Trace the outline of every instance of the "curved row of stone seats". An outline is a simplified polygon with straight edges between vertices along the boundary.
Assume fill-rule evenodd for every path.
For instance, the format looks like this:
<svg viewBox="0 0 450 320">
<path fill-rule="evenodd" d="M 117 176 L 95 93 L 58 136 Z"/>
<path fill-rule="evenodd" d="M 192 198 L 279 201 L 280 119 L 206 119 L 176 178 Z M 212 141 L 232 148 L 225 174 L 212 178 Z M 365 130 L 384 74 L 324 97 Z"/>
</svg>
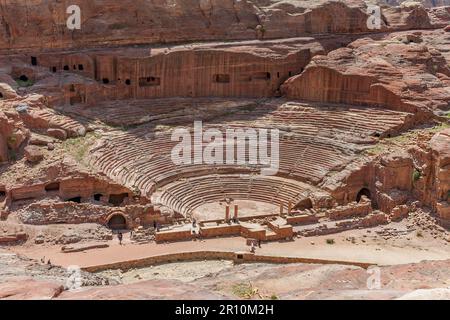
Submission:
<svg viewBox="0 0 450 320">
<path fill-rule="evenodd" d="M 178 122 L 184 119 L 192 117 L 192 110 L 200 109 L 214 109 L 223 110 L 241 107 L 245 108 L 254 104 L 256 102 L 251 99 L 244 99 L 202 98 L 197 98 L 193 99 L 185 98 L 168 98 L 166 99 L 147 99 L 106 101 L 100 102 L 94 107 L 81 104 L 70 106 L 69 112 L 79 114 L 88 118 L 100 120 L 112 126 L 123 126 L 127 127 L 145 123 L 158 121 L 158 123 L 171 122 Z"/>
<path fill-rule="evenodd" d="M 269 102 L 266 107 L 256 109 L 251 114 L 252 117 L 258 118 L 263 121 L 267 121 L 273 123 L 275 127 L 292 126 L 293 131 L 298 130 L 304 132 L 304 129 L 310 129 L 315 128 L 321 131 L 328 130 L 350 132 L 355 135 L 369 136 L 377 133 L 381 133 L 389 131 L 398 131 L 406 124 L 410 123 L 414 117 L 412 113 L 401 112 L 371 107 L 361 107 L 351 106 L 347 107 L 339 106 L 340 107 L 317 104 L 312 105 L 298 102 L 289 102 L 276 105 L 274 103 Z M 239 113 L 238 116 L 242 117 L 249 116 L 247 113 Z"/>
<path fill-rule="evenodd" d="M 371 139 L 370 135 L 394 131 L 407 124 L 411 116 L 407 113 L 364 107 L 333 107 L 313 106 L 292 102 L 284 103 L 273 101 L 262 103 L 251 112 L 241 111 L 229 116 L 224 124 L 205 123 L 204 128 L 220 128 L 224 133 L 227 128 L 281 128 L 280 146 L 280 161 L 278 175 L 287 178 L 317 184 L 331 171 L 345 167 L 359 153 L 370 146 Z M 105 135 L 103 144 L 92 153 L 92 164 L 117 181 L 130 187 L 135 186 L 148 196 L 159 187 L 183 177 L 199 176 L 214 173 L 251 173 L 260 170 L 257 166 L 190 164 L 175 165 L 171 158 L 171 151 L 178 142 L 171 141 L 170 131 L 157 131 L 154 124 L 146 124 L 130 130 L 111 132 Z M 161 106 L 157 106 L 155 110 L 149 109 L 152 114 L 167 116 L 170 110 L 165 113 Z M 248 149 L 244 154 L 248 159 Z"/>
<path fill-rule="evenodd" d="M 170 184 L 164 187 L 157 201 L 172 208 L 176 211 L 186 216 L 190 215 L 192 211 L 204 204 L 208 203 L 221 202 L 229 200 L 249 200 L 273 204 L 279 206 L 283 204 L 286 208 L 289 201 L 294 205 L 307 197 L 312 186 L 306 184 L 276 177 L 248 176 L 240 175 L 209 175 L 184 179 Z"/>
<path fill-rule="evenodd" d="M 135 185 L 148 191 L 152 189 L 143 181 L 145 176 L 151 177 L 152 181 L 156 183 L 163 180 L 172 175 L 175 177 L 185 171 L 215 170 L 221 165 L 175 165 L 172 161 L 170 154 L 175 143 L 170 141 L 169 137 L 148 141 L 143 140 L 138 144 L 125 132 L 122 137 L 115 137 L 110 140 L 111 145 L 102 148 L 100 155 L 94 158 L 93 164 L 110 176 L 117 179 L 122 183 L 129 185 Z M 291 140 L 280 139 L 280 174 L 288 175 L 295 179 L 317 183 L 329 171 L 337 167 L 344 165 L 353 158 L 347 155 L 339 146 L 331 146 L 321 139 L 310 140 L 310 145 L 305 137 L 299 137 Z M 231 169 L 242 169 L 242 166 L 234 165 L 227 165 Z M 248 171 L 256 170 L 254 166 L 246 166 Z M 117 144 L 111 143 L 120 140 Z M 248 150 L 245 155 L 248 159 Z"/>
</svg>

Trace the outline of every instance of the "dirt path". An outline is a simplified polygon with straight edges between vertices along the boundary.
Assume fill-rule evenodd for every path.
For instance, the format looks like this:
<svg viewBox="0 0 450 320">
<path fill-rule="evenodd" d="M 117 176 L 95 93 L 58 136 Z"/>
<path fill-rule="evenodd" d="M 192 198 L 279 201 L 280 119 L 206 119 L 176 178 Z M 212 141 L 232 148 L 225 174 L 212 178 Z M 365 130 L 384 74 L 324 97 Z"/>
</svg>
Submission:
<svg viewBox="0 0 450 320">
<path fill-rule="evenodd" d="M 367 230 L 355 230 L 342 233 L 338 235 L 302 238 L 289 242 L 275 242 L 264 244 L 256 250 L 258 254 L 267 255 L 310 258 L 372 263 L 383 265 L 393 265 L 419 262 L 425 260 L 441 260 L 450 259 L 450 246 L 444 241 L 426 237 L 414 238 L 413 234 L 386 241 L 373 235 L 373 228 L 368 236 Z M 105 248 L 73 253 L 61 253 L 61 246 L 52 246 L 48 247 L 38 246 L 26 248 L 16 247 L 10 250 L 35 259 L 40 259 L 44 256 L 54 264 L 63 266 L 76 265 L 83 267 L 107 264 L 131 260 L 141 259 L 147 257 L 180 252 L 203 251 L 227 251 L 236 252 L 249 250 L 244 239 L 240 237 L 223 238 L 162 244 L 148 243 L 142 245 L 130 243 L 127 238 L 121 247 L 115 239 L 108 242 L 109 247 Z M 327 244 L 327 239 L 334 239 L 334 244 Z M 355 241 L 350 241 L 349 238 L 355 238 Z"/>
</svg>

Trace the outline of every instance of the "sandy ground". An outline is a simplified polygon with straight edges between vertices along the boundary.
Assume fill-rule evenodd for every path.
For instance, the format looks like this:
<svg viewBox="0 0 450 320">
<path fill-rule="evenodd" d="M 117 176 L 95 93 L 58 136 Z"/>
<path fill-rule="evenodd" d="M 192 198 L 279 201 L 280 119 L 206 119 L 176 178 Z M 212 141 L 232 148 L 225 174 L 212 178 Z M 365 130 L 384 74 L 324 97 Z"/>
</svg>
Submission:
<svg viewBox="0 0 450 320">
<path fill-rule="evenodd" d="M 425 260 L 441 260 L 450 259 L 450 243 L 441 238 L 436 238 L 431 234 L 424 231 L 419 235 L 414 232 L 397 235 L 392 230 L 401 230 L 402 225 L 391 224 L 387 226 L 368 229 L 353 230 L 331 235 L 314 237 L 298 238 L 289 242 L 274 242 L 263 244 L 261 248 L 257 248 L 257 253 L 264 255 L 285 256 L 372 263 L 382 265 L 393 265 L 419 262 Z M 23 247 L 17 246 L 9 249 L 13 251 L 35 259 L 40 259 L 44 256 L 51 260 L 53 264 L 62 266 L 77 265 L 84 267 L 113 263 L 172 253 L 198 251 L 249 251 L 244 238 L 238 237 L 209 239 L 201 241 L 190 241 L 162 244 L 149 243 L 143 244 L 132 244 L 126 234 L 123 246 L 119 245 L 117 239 L 107 242 L 110 247 L 73 253 L 62 253 L 60 245 Z M 335 244 L 328 244 L 326 239 L 333 239 Z M 383 237 L 376 231 L 391 234 Z M 84 245 L 91 244 L 87 241 Z"/>
<path fill-rule="evenodd" d="M 230 204 L 230 216 L 232 217 L 234 213 L 234 205 L 238 205 L 238 210 L 239 217 L 248 217 L 253 216 L 270 215 L 279 212 L 279 208 L 275 205 L 270 204 L 261 202 L 245 200 L 235 200 L 231 206 Z M 208 203 L 201 206 L 195 209 L 193 214 L 198 221 L 225 219 L 226 202 L 214 203 Z"/>
<path fill-rule="evenodd" d="M 129 284 L 148 280 L 159 279 L 165 279 L 178 280 L 182 282 L 191 282 L 209 275 L 221 272 L 227 269 L 232 269 L 234 265 L 232 261 L 219 260 L 217 261 L 197 261 L 187 262 L 171 263 L 143 268 L 133 269 L 123 272 L 120 270 L 109 270 L 97 273 L 100 275 L 113 279 L 120 283 Z"/>
</svg>

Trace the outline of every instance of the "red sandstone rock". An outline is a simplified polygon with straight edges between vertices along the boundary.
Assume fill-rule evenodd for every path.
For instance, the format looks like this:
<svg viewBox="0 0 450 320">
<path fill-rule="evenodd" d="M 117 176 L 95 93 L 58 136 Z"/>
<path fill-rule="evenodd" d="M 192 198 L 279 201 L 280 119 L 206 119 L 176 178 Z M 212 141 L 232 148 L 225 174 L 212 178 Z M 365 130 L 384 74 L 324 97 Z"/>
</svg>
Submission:
<svg viewBox="0 0 450 320">
<path fill-rule="evenodd" d="M 8 161 L 9 159 L 8 149 L 16 153 L 24 141 L 29 137 L 30 133 L 28 129 L 24 126 L 19 116 L 16 111 L 1 108 L 0 111 L 0 163 Z M 1 103 L 0 107 L 4 105 Z"/>
<path fill-rule="evenodd" d="M 25 280 L 21 280 L 10 282 L 0 283 L 0 299 L 19 300 L 45 300 L 52 299 L 56 297 L 63 291 L 63 287 L 61 285 L 51 282 L 37 281 L 30 279 Z"/>
<path fill-rule="evenodd" d="M 404 205 L 400 205 L 402 206 L 398 206 L 393 209 L 390 217 L 392 221 L 398 221 L 408 217 L 409 211 L 409 210 L 408 206 Z"/>
<path fill-rule="evenodd" d="M 40 149 L 41 148 L 39 148 L 35 146 L 28 146 L 24 148 L 25 154 L 24 152 L 25 156 L 28 161 L 34 163 L 42 161 L 44 159 L 44 155 Z"/>
<path fill-rule="evenodd" d="M 67 138 L 67 132 L 61 129 L 58 129 L 50 128 L 48 129 L 47 130 L 47 134 L 52 137 L 54 137 L 60 140 L 66 140 Z"/>
<path fill-rule="evenodd" d="M 293 98 L 332 103 L 343 103 L 385 106 L 392 109 L 412 112 L 423 111 L 430 109 L 445 108 L 450 97 L 450 93 L 446 89 L 447 85 L 444 81 L 440 81 L 437 76 L 438 72 L 450 76 L 450 70 L 444 57 L 434 49 L 418 44 L 407 44 L 383 41 L 374 41 L 370 39 L 362 39 L 354 42 L 347 48 L 338 49 L 325 56 L 316 56 L 301 75 L 290 78 L 283 86 L 283 91 L 289 98 Z"/>
<path fill-rule="evenodd" d="M 435 135 L 430 142 L 430 144 L 432 151 L 434 170 L 436 174 L 435 185 L 435 196 L 436 194 L 435 204 L 438 214 L 443 221 L 443 224 L 450 225 L 450 129 L 446 129 Z"/>
</svg>

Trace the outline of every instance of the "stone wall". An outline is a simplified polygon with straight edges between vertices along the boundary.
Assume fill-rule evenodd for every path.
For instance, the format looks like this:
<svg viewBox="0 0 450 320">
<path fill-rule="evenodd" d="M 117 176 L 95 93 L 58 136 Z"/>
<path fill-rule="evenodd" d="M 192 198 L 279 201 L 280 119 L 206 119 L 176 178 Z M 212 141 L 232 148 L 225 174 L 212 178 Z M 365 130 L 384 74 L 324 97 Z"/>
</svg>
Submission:
<svg viewBox="0 0 450 320">
<path fill-rule="evenodd" d="M 304 225 L 317 223 L 319 221 L 319 217 L 317 215 L 311 214 L 296 214 L 292 216 L 286 216 L 287 223 L 291 225 Z"/>
<path fill-rule="evenodd" d="M 153 221 L 157 221 L 161 224 L 165 224 L 172 223 L 171 216 L 162 214 L 151 205 L 132 205 L 121 207 L 120 209 L 112 207 L 85 203 L 80 204 L 69 202 L 50 202 L 43 201 L 33 203 L 26 207 L 18 211 L 18 216 L 21 221 L 26 224 L 38 225 L 61 224 L 72 224 L 95 223 L 107 226 L 111 217 L 119 215 L 125 218 L 125 228 L 132 229 L 144 225 L 152 225 Z"/>
<path fill-rule="evenodd" d="M 109 269 L 118 269 L 125 271 L 132 269 L 148 267 L 154 265 L 166 263 L 185 261 L 212 260 L 230 260 L 236 263 L 254 262 L 265 263 L 274 263 L 278 264 L 297 263 L 326 264 L 331 264 L 352 265 L 367 268 L 375 263 L 367 263 L 348 261 L 317 259 L 297 257 L 293 257 L 273 256 L 253 254 L 248 252 L 212 251 L 193 251 L 191 252 L 182 252 L 157 256 L 153 256 L 136 260 L 126 261 L 103 265 L 89 266 L 83 268 L 83 270 L 91 273 L 108 270 Z"/>
<path fill-rule="evenodd" d="M 312 226 L 311 228 L 307 228 L 297 232 L 297 235 L 308 237 L 315 236 L 319 236 L 338 233 L 348 230 L 356 229 L 361 228 L 369 228 L 389 223 L 389 216 L 384 213 L 380 212 L 375 212 L 365 217 L 361 218 L 357 218 L 349 220 L 339 221 L 333 226 L 329 226 L 326 224 L 322 224 L 318 226 Z"/>
<path fill-rule="evenodd" d="M 233 236 L 240 235 L 241 231 L 241 226 L 237 224 L 230 225 L 226 224 L 220 224 L 222 225 L 212 226 L 202 226 L 201 229 L 201 236 L 205 238 L 221 237 L 226 236 Z"/>
<path fill-rule="evenodd" d="M 364 216 L 366 216 L 372 212 L 372 207 L 370 199 L 364 198 L 360 203 L 354 202 L 350 203 L 345 206 L 341 206 L 331 209 L 327 210 L 327 217 L 333 220 L 339 220 Z"/>
<path fill-rule="evenodd" d="M 168 230 L 163 230 L 156 232 L 155 237 L 156 242 L 163 242 L 186 241 L 198 238 L 229 237 L 227 236 L 240 236 L 245 238 L 254 239 L 265 241 L 271 241 L 289 239 L 293 237 L 293 229 L 291 225 L 287 224 L 285 220 L 281 219 L 283 221 L 268 221 L 267 225 L 273 232 L 268 231 L 261 225 L 249 224 L 245 223 L 241 224 L 229 224 L 225 223 L 214 225 L 206 225 L 202 224 L 199 226 L 198 233 L 194 234 L 191 229 L 190 225 L 177 226 Z"/>
</svg>

